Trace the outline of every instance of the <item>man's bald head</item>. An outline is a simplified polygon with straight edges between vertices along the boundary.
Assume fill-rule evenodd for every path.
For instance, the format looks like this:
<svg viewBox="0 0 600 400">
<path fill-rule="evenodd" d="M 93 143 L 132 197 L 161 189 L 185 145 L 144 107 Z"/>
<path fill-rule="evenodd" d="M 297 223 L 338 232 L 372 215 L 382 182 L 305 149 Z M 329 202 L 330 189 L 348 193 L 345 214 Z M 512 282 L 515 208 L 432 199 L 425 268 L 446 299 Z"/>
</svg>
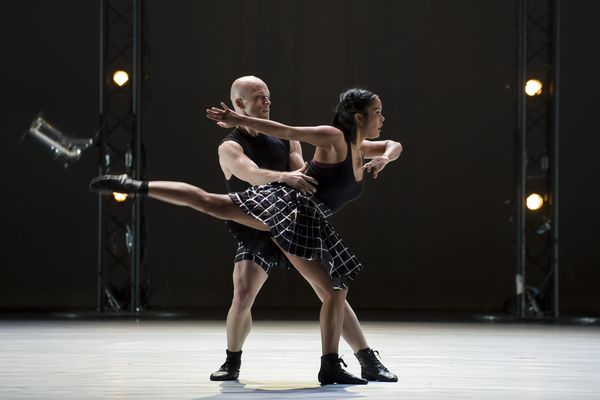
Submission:
<svg viewBox="0 0 600 400">
<path fill-rule="evenodd" d="M 235 80 L 231 87 L 230 96 L 231 102 L 236 112 L 245 115 L 262 118 L 269 118 L 270 98 L 270 94 L 266 83 L 259 78 L 254 76 L 244 76 Z"/>
<path fill-rule="evenodd" d="M 261 79 L 254 76 L 244 76 L 235 80 L 232 85 L 230 94 L 232 103 L 235 104 L 235 100 L 239 98 L 247 98 L 249 94 L 252 90 L 261 86 L 267 86 Z"/>
</svg>

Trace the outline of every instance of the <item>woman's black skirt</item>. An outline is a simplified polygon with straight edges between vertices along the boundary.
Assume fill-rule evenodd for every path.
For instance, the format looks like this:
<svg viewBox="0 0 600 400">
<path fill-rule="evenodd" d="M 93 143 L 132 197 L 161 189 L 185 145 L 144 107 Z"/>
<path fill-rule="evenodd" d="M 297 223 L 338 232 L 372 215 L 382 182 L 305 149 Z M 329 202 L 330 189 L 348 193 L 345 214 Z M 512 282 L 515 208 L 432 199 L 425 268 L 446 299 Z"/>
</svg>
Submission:
<svg viewBox="0 0 600 400">
<path fill-rule="evenodd" d="M 259 220 L 268 226 L 273 237 L 284 250 L 293 255 L 309 260 L 320 260 L 325 265 L 332 280 L 333 288 L 346 288 L 356 277 L 362 266 L 355 255 L 351 253 L 339 236 L 326 220 L 331 215 L 331 211 L 317 199 L 304 195 L 298 191 L 282 184 L 268 184 L 251 187 L 245 191 L 229 194 L 230 198 L 247 214 Z"/>
</svg>

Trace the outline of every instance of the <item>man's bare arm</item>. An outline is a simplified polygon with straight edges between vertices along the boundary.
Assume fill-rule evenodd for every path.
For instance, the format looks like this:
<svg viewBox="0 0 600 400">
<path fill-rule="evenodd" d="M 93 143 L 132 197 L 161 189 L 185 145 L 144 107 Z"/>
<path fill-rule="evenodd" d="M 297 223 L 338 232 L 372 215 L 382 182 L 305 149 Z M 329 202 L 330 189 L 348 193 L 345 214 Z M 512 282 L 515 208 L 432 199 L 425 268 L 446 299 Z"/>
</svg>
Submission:
<svg viewBox="0 0 600 400">
<path fill-rule="evenodd" d="M 275 171 L 261 168 L 244 153 L 242 147 L 237 143 L 233 141 L 226 141 L 219 146 L 218 151 L 220 165 L 227 180 L 233 175 L 239 179 L 247 182 L 252 185 L 259 185 L 274 182 L 278 182 L 283 183 L 306 194 L 313 194 L 316 190 L 315 186 L 317 183 L 315 179 L 304 174 L 307 166 L 303 164 L 300 168 L 289 171 Z"/>
<path fill-rule="evenodd" d="M 302 148 L 300 142 L 295 140 L 291 140 L 290 143 L 289 161 L 289 165 L 291 170 L 301 169 L 305 164 L 302 152 Z"/>
</svg>

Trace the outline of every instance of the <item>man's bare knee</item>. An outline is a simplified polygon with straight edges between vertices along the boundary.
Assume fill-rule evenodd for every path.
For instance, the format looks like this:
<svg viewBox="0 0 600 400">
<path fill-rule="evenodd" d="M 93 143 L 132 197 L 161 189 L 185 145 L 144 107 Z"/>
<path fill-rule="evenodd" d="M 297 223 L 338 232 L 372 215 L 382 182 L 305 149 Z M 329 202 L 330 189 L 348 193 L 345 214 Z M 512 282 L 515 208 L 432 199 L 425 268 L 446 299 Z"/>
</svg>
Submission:
<svg viewBox="0 0 600 400">
<path fill-rule="evenodd" d="M 233 295 L 232 304 L 232 308 L 236 314 L 240 314 L 246 312 L 252 307 L 257 293 L 260 289 L 261 284 L 257 282 L 248 281 L 237 285 L 235 285 Z"/>
<path fill-rule="evenodd" d="M 238 291 L 234 291 L 234 294 L 231 307 L 234 313 L 238 315 L 248 311 L 252 307 L 254 300 L 254 296 L 248 291 L 240 290 L 236 290 Z"/>
<path fill-rule="evenodd" d="M 234 269 L 233 278 L 234 292 L 232 304 L 232 308 L 237 312 L 244 312 L 251 308 L 254 302 L 256 296 L 267 278 L 266 272 L 253 261 L 245 260 L 235 264 Z"/>
</svg>

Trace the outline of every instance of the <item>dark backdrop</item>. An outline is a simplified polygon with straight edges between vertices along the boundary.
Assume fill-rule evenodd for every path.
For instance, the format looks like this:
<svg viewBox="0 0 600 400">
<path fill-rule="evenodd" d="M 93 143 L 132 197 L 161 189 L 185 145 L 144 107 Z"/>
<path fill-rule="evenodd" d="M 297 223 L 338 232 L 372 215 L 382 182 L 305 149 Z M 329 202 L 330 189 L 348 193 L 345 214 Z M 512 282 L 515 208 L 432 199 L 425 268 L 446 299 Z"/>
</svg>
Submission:
<svg viewBox="0 0 600 400">
<path fill-rule="evenodd" d="M 419 310 L 503 310 L 513 294 L 514 270 L 512 208 L 505 201 L 514 198 L 514 92 L 516 53 L 516 7 L 513 1 L 442 0 L 308 1 L 251 0 L 214 2 L 149 0 L 145 2 L 148 51 L 143 109 L 143 132 L 147 156 L 146 176 L 156 179 L 175 179 L 197 184 L 210 191 L 223 192 L 225 187 L 217 161 L 216 148 L 225 132 L 205 119 L 205 108 L 227 98 L 231 82 L 240 75 L 253 74 L 267 81 L 273 96 L 272 118 L 292 124 L 328 124 L 339 92 L 352 85 L 368 86 L 382 97 L 386 124 L 382 137 L 400 141 L 405 149 L 401 159 L 389 166 L 377 181 L 369 179 L 363 197 L 342 210 L 331 221 L 367 267 L 348 295 L 356 309 Z M 25 1 L 7 3 L 0 17 L 2 48 L 2 101 L 0 127 L 5 150 L 0 160 L 4 174 L 2 220 L 4 229 L 0 273 L 0 309 L 94 309 L 96 298 L 97 198 L 86 190 L 89 179 L 97 174 L 97 154 L 92 151 L 67 172 L 34 143 L 18 141 L 30 120 L 40 109 L 63 130 L 77 137 L 91 137 L 98 124 L 98 1 Z M 563 312 L 600 312 L 598 246 L 600 218 L 593 203 L 599 194 L 598 127 L 594 114 L 599 106 L 599 58 L 594 41 L 600 30 L 594 22 L 600 6 L 591 0 L 563 2 L 561 129 L 561 305 Z M 230 300 L 233 241 L 222 222 L 185 209 L 147 200 L 148 253 L 145 261 L 150 272 L 152 293 L 149 309 L 226 308 Z M 258 308 L 314 308 L 318 304 L 305 282 L 294 272 L 276 271 L 257 299 Z M 310 159 L 313 149 L 305 146 L 305 159 Z"/>
</svg>

